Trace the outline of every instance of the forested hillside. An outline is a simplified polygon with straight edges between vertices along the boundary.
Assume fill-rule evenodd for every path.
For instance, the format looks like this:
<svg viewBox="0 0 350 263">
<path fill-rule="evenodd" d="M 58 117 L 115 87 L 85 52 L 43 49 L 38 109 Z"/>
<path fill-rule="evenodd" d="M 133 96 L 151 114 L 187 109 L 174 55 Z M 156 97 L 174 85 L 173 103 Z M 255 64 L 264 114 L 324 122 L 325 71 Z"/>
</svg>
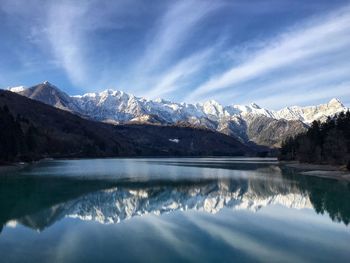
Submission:
<svg viewBox="0 0 350 263">
<path fill-rule="evenodd" d="M 350 113 L 348 110 L 346 113 L 342 112 L 332 118 L 329 117 L 326 122 L 322 123 L 318 121 L 314 121 L 306 133 L 301 134 L 284 142 L 282 146 L 279 158 L 281 160 L 297 160 L 301 162 L 338 165 L 347 165 L 348 170 L 350 167 Z"/>
<path fill-rule="evenodd" d="M 172 125 L 168 126 L 150 125 L 114 125 L 88 120 L 76 115 L 8 91 L 0 91 L 0 161 L 6 162 L 21 161 L 29 161 L 49 157 L 71 158 L 92 157 L 137 156 L 207 156 L 218 155 L 231 156 L 253 155 L 257 152 L 232 137 L 211 130 Z"/>
<path fill-rule="evenodd" d="M 39 159 L 45 157 L 64 157 L 101 156 L 114 154 L 118 154 L 118 149 L 115 145 L 114 151 L 107 150 L 106 143 L 96 136 L 90 131 L 86 130 L 76 131 L 74 129 L 80 130 L 79 124 L 74 123 L 68 127 L 68 121 L 64 129 L 60 130 L 46 122 L 49 125 L 44 129 L 30 119 L 18 113 L 14 114 L 10 111 L 8 105 L 0 106 L 0 160 L 5 162 L 20 161 L 30 161 Z"/>
</svg>

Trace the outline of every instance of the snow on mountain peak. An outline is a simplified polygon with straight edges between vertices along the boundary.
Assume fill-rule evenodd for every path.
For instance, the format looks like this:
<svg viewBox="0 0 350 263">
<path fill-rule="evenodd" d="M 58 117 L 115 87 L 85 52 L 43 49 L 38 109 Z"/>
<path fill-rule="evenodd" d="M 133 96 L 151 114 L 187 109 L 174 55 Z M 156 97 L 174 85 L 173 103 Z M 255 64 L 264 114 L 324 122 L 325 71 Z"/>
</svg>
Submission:
<svg viewBox="0 0 350 263">
<path fill-rule="evenodd" d="M 119 92 L 112 89 L 107 89 L 101 92 L 100 93 L 101 96 L 105 96 L 118 94 L 116 93 Z"/>
<path fill-rule="evenodd" d="M 202 106 L 203 108 L 203 112 L 209 115 L 217 116 L 218 117 L 224 114 L 224 109 L 222 105 L 216 101 L 214 100 L 210 100 L 205 102 L 204 102 Z"/>
<path fill-rule="evenodd" d="M 53 84 L 48 81 L 45 81 L 41 84 L 47 87 L 55 88 L 56 89 L 61 92 L 61 90 L 60 90 Z"/>
<path fill-rule="evenodd" d="M 339 99 L 333 98 L 328 103 L 315 106 L 298 107 L 300 106 L 287 107 L 276 112 L 274 112 L 274 117 L 278 119 L 278 118 L 282 118 L 288 120 L 299 120 L 307 124 L 311 124 L 314 120 L 325 121 L 328 116 L 333 116 L 338 113 L 349 110 L 341 102 Z"/>
<path fill-rule="evenodd" d="M 161 98 L 157 98 L 153 100 L 155 101 L 153 102 L 161 103 L 165 102 L 165 100 Z"/>
<path fill-rule="evenodd" d="M 24 86 L 17 86 L 15 87 L 9 87 L 6 89 L 12 92 L 18 93 L 23 91 L 28 88 Z"/>
<path fill-rule="evenodd" d="M 255 103 L 251 103 L 250 106 L 255 109 L 261 109 L 261 107 Z"/>
<path fill-rule="evenodd" d="M 328 103 L 328 105 L 334 106 L 337 107 L 344 107 L 344 106 L 340 100 L 336 98 L 332 98 Z"/>
<path fill-rule="evenodd" d="M 175 123 L 179 121 L 189 122 L 192 124 L 197 124 L 212 129 L 219 129 L 230 126 L 227 122 L 234 121 L 238 123 L 242 123 L 250 121 L 254 116 L 263 116 L 275 119 L 298 120 L 308 124 L 315 120 L 324 121 L 327 117 L 348 109 L 337 98 L 331 99 L 328 103 L 315 106 L 301 107 L 297 106 L 289 107 L 276 111 L 265 109 L 254 103 L 247 105 L 238 105 L 224 106 L 214 100 L 210 100 L 203 103 L 192 104 L 172 102 L 161 98 L 154 100 L 136 97 L 125 92 L 111 89 L 107 89 L 99 93 L 87 93 L 81 96 L 70 96 L 70 105 L 74 105 L 75 108 L 70 110 L 76 111 L 97 120 L 113 120 L 117 122 L 122 122 L 140 118 L 146 118 L 145 115 L 154 116 L 158 120 L 168 123 Z M 20 86 L 18 87 L 8 88 L 8 90 L 15 92 L 22 92 L 26 87 Z M 60 90 L 47 81 L 43 83 L 58 90 Z"/>
</svg>

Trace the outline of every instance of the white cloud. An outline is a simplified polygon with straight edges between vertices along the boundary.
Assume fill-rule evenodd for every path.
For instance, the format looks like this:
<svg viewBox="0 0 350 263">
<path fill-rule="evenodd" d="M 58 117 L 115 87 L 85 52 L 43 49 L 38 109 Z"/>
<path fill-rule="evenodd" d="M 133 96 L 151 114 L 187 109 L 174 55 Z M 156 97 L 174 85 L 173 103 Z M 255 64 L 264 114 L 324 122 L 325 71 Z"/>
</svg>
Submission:
<svg viewBox="0 0 350 263">
<path fill-rule="evenodd" d="M 189 1 L 176 1 L 170 6 L 168 10 L 161 18 L 153 33 L 150 43 L 146 47 L 145 52 L 139 63 L 140 67 L 151 69 L 162 63 L 178 50 L 179 48 L 185 44 L 186 40 L 201 20 L 204 18 L 210 13 L 214 11 L 220 6 L 219 2 L 214 3 L 209 1 L 187 0 Z"/>
<path fill-rule="evenodd" d="M 229 104 L 236 103 L 235 99 L 239 98 L 242 100 L 238 103 L 248 104 L 253 101 L 257 102 L 262 100 L 258 98 L 264 98 L 278 94 L 280 96 L 272 105 L 275 109 L 290 105 L 289 99 L 287 102 L 284 97 L 285 92 L 292 91 L 295 93 L 303 94 L 304 100 L 312 101 L 314 98 L 314 94 L 309 92 L 305 95 L 305 90 L 317 92 L 320 87 L 323 87 L 327 84 L 338 83 L 340 80 L 349 79 L 350 75 L 350 61 L 346 61 L 345 63 L 338 63 L 335 68 L 333 64 L 328 66 L 326 61 L 324 61 L 325 67 L 321 68 L 302 69 L 301 71 L 287 73 L 287 75 L 276 79 L 267 80 L 255 87 L 256 84 L 249 85 L 243 89 L 235 89 L 235 95 L 232 94 L 233 90 L 226 90 L 215 97 L 216 99 Z M 262 106 L 271 107 L 267 104 Z"/>
<path fill-rule="evenodd" d="M 151 98 L 161 97 L 162 96 L 170 93 L 177 89 L 180 84 L 183 85 L 185 80 L 191 77 L 205 66 L 208 59 L 212 55 L 214 48 L 209 48 L 194 54 L 181 60 L 175 65 L 160 76 L 156 80 L 157 83 L 155 87 L 150 90 L 146 95 Z"/>
<path fill-rule="evenodd" d="M 127 88 L 131 86 L 137 91 L 138 95 L 144 95 L 151 98 L 160 97 L 171 93 L 179 88 L 183 88 L 185 84 L 189 84 L 196 73 L 200 72 L 207 64 L 207 60 L 214 51 L 214 47 L 205 48 L 185 56 L 180 55 L 182 47 L 186 49 L 187 41 L 193 41 L 192 34 L 202 25 L 199 23 L 208 18 L 208 16 L 223 6 L 222 1 L 211 2 L 207 1 L 190 0 L 188 1 L 173 1 L 167 8 L 166 12 L 157 20 L 158 22 L 154 27 L 149 29 L 148 36 L 144 42 L 146 47 L 140 58 L 135 60 L 134 66 L 130 71 L 133 77 L 128 77 L 122 81 L 121 86 Z M 216 45 L 216 48 L 223 43 L 219 40 Z"/>
<path fill-rule="evenodd" d="M 97 1 L 91 1 L 81 4 L 76 4 L 72 2 L 59 2 L 50 5 L 48 13 L 48 25 L 44 30 L 55 58 L 60 64 L 73 84 L 81 87 L 92 83 L 110 83 L 117 82 L 129 90 L 131 85 L 142 93 L 148 92 L 145 87 L 153 87 L 152 92 L 161 90 L 160 95 L 170 92 L 170 86 L 181 79 L 202 66 L 193 64 L 194 60 L 198 62 L 206 51 L 200 52 L 187 58 L 172 60 L 170 54 L 175 54 L 186 41 L 190 33 L 205 16 L 220 6 L 220 4 L 207 1 L 189 0 L 191 1 L 176 1 L 168 7 L 167 11 L 160 19 L 158 24 L 153 28 L 148 29 L 150 42 L 146 44 L 145 51 L 141 58 L 135 61 L 136 67 L 125 69 L 121 76 L 131 74 L 136 77 L 133 81 L 122 84 L 123 80 L 116 78 L 113 67 L 101 69 L 97 79 L 91 79 L 91 73 L 96 71 L 89 60 L 89 48 L 91 44 L 88 39 L 88 34 L 99 28 L 110 28 L 119 26 L 108 21 L 108 17 L 113 15 L 114 19 L 123 13 L 121 10 L 130 9 L 130 5 L 126 5 L 124 0 L 112 5 L 113 9 L 109 14 L 106 10 L 93 12 L 100 20 L 89 17 Z M 153 70 L 165 61 L 172 62 L 170 66 Z M 187 73 L 184 69 L 186 65 L 193 67 Z"/>
<path fill-rule="evenodd" d="M 83 41 L 83 33 L 78 26 L 88 7 L 87 5 L 75 5 L 59 2 L 61 3 L 54 4 L 49 7 L 48 14 L 48 21 L 47 26 L 44 31 L 47 37 L 54 56 L 65 71 L 68 76 L 74 85 L 85 85 L 88 73 L 87 70 L 87 63 L 85 62 L 84 49 L 85 44 Z"/>
<path fill-rule="evenodd" d="M 290 66 L 307 59 L 317 56 L 323 56 L 335 51 L 347 49 L 350 43 L 350 18 L 349 7 L 325 17 L 314 19 L 308 23 L 300 26 L 302 28 L 296 28 L 278 37 L 272 41 L 267 46 L 239 65 L 235 66 L 224 72 L 213 77 L 201 85 L 193 92 L 188 97 L 190 100 L 194 98 L 203 97 L 207 94 L 214 91 L 226 89 L 253 79 L 262 75 L 267 74 L 274 70 Z"/>
<path fill-rule="evenodd" d="M 312 104 L 316 103 L 320 101 L 326 101 L 334 98 L 350 97 L 350 81 L 347 82 L 342 82 L 338 84 L 332 85 L 321 86 L 315 89 L 310 90 L 304 89 L 300 92 L 296 92 L 292 89 L 286 90 L 280 93 L 265 97 L 266 98 L 255 100 L 260 105 L 267 105 L 271 108 L 278 109 L 286 106 L 287 105 L 299 105 L 307 103 Z"/>
</svg>

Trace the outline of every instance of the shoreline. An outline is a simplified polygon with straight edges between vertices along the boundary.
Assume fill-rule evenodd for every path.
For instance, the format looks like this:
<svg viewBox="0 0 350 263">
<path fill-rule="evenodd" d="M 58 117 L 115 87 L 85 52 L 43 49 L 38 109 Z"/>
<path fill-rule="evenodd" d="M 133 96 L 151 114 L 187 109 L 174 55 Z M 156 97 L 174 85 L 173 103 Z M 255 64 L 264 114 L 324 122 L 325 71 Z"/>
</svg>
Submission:
<svg viewBox="0 0 350 263">
<path fill-rule="evenodd" d="M 334 179 L 338 180 L 349 181 L 350 183 L 350 171 L 348 170 L 343 166 L 332 165 L 324 164 L 318 164 L 302 163 L 295 161 L 279 161 L 280 164 L 290 168 L 293 168 L 299 171 L 297 172 L 302 175 L 312 176 L 316 177 Z"/>
<path fill-rule="evenodd" d="M 15 171 L 26 167 L 31 163 L 22 162 L 19 162 L 15 163 L 0 165 L 0 176 L 3 172 L 4 173 Z"/>
<path fill-rule="evenodd" d="M 296 169 L 298 174 L 302 175 L 311 176 L 322 178 L 334 179 L 339 180 L 346 181 L 350 182 L 350 171 L 343 166 L 330 165 L 326 164 L 319 164 L 301 163 L 297 161 L 278 161 L 278 164 L 287 167 L 291 168 Z M 22 169 L 28 166 L 28 165 L 46 160 L 54 159 L 61 160 L 61 158 L 44 158 L 40 160 L 35 162 L 25 162 L 7 163 L 3 163 L 0 167 L 0 174 L 11 172 Z M 70 158 L 71 160 L 80 159 L 86 159 L 84 158 Z M 233 157 L 231 156 L 222 156 L 222 158 Z M 207 158 L 210 156 L 199 156 L 203 158 Z M 140 158 L 148 158 L 146 157 L 137 157 Z M 194 159 L 194 156 L 189 157 Z M 124 158 L 131 158 L 129 157 L 121 157 Z M 187 156 L 182 158 L 188 158 Z"/>
</svg>

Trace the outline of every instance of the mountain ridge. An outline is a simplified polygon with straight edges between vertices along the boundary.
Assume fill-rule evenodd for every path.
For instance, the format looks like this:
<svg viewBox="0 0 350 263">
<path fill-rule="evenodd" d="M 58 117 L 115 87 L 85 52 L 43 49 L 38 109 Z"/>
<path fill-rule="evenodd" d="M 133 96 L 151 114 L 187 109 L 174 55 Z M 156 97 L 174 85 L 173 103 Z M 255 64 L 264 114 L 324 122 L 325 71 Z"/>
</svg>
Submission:
<svg viewBox="0 0 350 263">
<path fill-rule="evenodd" d="M 296 106 L 287 107 L 277 111 L 265 109 L 254 103 L 247 105 L 236 105 L 224 106 L 212 99 L 206 102 L 193 104 L 187 103 L 177 103 L 161 99 L 150 100 L 120 91 L 108 89 L 98 93 L 87 93 L 83 95 L 70 96 L 52 84 L 47 81 L 26 89 L 22 87 L 9 88 L 9 90 L 32 99 L 37 100 L 61 109 L 67 110 L 93 120 L 117 124 L 122 123 L 131 123 L 166 124 L 187 123 L 194 126 L 203 127 L 234 137 L 244 143 L 252 142 L 270 147 L 279 147 L 287 137 L 296 135 L 306 130 L 314 120 L 325 121 L 329 117 L 348 109 L 337 99 L 333 99 L 328 103 L 315 106 L 300 107 Z"/>
<path fill-rule="evenodd" d="M 335 111 L 343 109 L 349 109 L 337 98 L 332 98 L 329 102 L 321 104 L 308 106 L 297 106 L 297 105 L 285 107 L 279 110 L 271 110 L 261 107 L 253 102 L 248 105 L 233 104 L 224 106 L 215 100 L 211 99 L 202 103 L 198 103 L 174 102 L 160 98 L 154 99 L 147 99 L 143 97 L 138 97 L 120 90 L 107 89 L 100 92 L 92 92 L 81 95 L 69 95 L 61 90 L 56 86 L 45 80 L 43 83 L 28 87 L 22 86 L 8 87 L 7 90 L 33 98 L 32 92 L 27 92 L 34 89 L 36 93 L 38 88 L 47 87 L 51 87 L 65 97 L 69 97 L 78 100 L 86 100 L 94 98 L 99 98 L 102 100 L 108 99 L 110 97 L 117 97 L 121 99 L 127 99 L 132 102 L 135 100 L 146 103 L 157 103 L 166 105 L 175 110 L 176 106 L 185 106 L 202 108 L 203 114 L 215 116 L 231 116 L 237 114 L 251 113 L 263 115 L 277 119 L 295 120 L 303 117 L 295 114 L 295 111 L 304 112 L 308 110 L 326 109 L 327 107 Z M 322 116 L 316 116 L 313 118 L 303 118 L 306 123 L 311 124 L 313 120 L 319 120 Z"/>
<path fill-rule="evenodd" d="M 253 155 L 257 152 L 250 147 L 241 143 L 232 137 L 213 131 L 205 129 L 195 129 L 191 127 L 184 127 L 173 125 L 162 125 L 132 124 L 113 125 L 83 118 L 77 115 L 9 91 L 0 90 L 0 144 L 1 152 L 0 161 L 26 161 L 35 160 L 47 157 L 66 158 L 99 157 L 130 156 L 198 156 Z"/>
</svg>

